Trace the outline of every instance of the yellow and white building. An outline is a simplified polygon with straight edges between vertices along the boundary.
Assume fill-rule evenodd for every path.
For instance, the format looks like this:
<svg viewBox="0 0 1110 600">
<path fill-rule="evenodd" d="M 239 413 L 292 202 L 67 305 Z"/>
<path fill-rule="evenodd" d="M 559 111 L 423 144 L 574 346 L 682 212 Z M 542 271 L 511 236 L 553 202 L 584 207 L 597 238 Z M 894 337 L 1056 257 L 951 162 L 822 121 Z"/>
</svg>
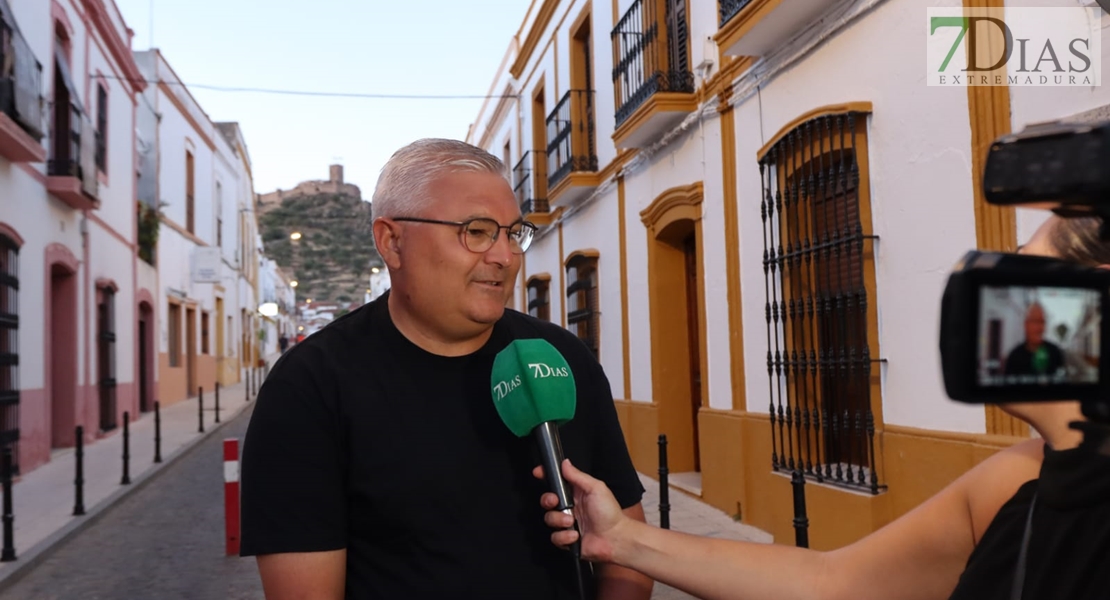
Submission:
<svg viewBox="0 0 1110 600">
<path fill-rule="evenodd" d="M 512 165 L 521 210 L 542 229 L 525 258 L 513 306 L 574 330 L 595 351 L 608 374 L 632 456 L 641 472 L 656 473 L 658 434 L 667 434 L 671 482 L 787 543 L 793 542 L 791 473 L 796 464 L 805 473 L 810 547 L 833 548 L 859 538 L 908 511 L 993 452 L 1030 435 L 1028 429 L 992 408 L 954 403 L 944 393 L 937 353 L 939 301 L 951 265 L 969 248 L 1011 249 L 1031 235 L 1045 213 L 986 206 L 978 179 L 990 141 L 1030 123 L 1097 112 L 1110 103 L 1105 87 L 935 86 L 926 85 L 927 8 L 960 2 L 857 0 L 611 0 L 534 0 L 466 137 Z M 966 5 L 1002 9 L 1004 0 L 964 0 Z M 1076 6 L 1069 0 L 1038 0 L 1037 6 Z"/>
</svg>

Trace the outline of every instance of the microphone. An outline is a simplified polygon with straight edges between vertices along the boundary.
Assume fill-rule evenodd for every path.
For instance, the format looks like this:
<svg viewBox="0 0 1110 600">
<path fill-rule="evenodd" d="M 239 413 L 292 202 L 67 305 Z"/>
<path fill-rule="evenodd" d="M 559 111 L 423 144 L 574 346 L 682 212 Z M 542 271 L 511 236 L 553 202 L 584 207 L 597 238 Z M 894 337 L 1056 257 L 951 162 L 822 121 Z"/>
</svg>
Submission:
<svg viewBox="0 0 1110 600">
<path fill-rule="evenodd" d="M 548 488 L 558 497 L 557 509 L 573 517 L 574 499 L 573 492 L 560 473 L 563 456 L 558 426 L 574 418 L 576 401 L 576 387 L 574 377 L 566 360 L 553 345 L 542 339 L 520 339 L 512 342 L 496 356 L 491 373 L 491 394 L 498 414 L 510 431 L 518 437 L 533 436 L 537 442 Z M 585 598 L 580 559 L 581 533 L 576 519 L 573 528 L 579 532 L 579 538 L 571 547 L 577 571 L 580 596 Z"/>
</svg>

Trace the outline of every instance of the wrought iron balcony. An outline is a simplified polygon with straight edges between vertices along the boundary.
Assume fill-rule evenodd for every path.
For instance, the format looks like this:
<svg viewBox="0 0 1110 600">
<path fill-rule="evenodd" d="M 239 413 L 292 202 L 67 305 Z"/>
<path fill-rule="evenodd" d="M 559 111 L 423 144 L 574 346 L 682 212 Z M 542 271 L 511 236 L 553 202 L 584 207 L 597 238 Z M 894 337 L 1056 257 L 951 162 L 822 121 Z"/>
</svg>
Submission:
<svg viewBox="0 0 1110 600">
<path fill-rule="evenodd" d="M 723 27 L 735 16 L 742 10 L 751 3 L 751 0 L 719 0 L 719 26 Z"/>
<path fill-rule="evenodd" d="M 694 89 L 694 78 L 689 66 L 688 38 L 689 34 L 685 16 L 685 2 L 681 0 L 635 0 L 629 10 L 624 14 L 611 34 L 616 61 L 613 73 L 616 96 L 616 123 L 618 127 L 654 94 L 661 92 L 693 93 Z M 661 4 L 664 9 L 663 19 L 659 14 Z"/>
<path fill-rule="evenodd" d="M 546 118 L 547 137 L 549 141 L 547 151 L 548 173 L 548 189 L 553 190 L 572 173 L 595 173 L 598 169 L 598 160 L 596 152 L 594 112 L 594 94 L 592 90 L 569 90 Z"/>
<path fill-rule="evenodd" d="M 513 169 L 514 190 L 522 213 L 525 215 L 550 212 L 546 195 L 539 190 L 537 184 L 539 180 L 535 175 L 540 173 L 532 173 L 535 168 L 543 169 L 546 159 L 546 153 L 542 150 L 535 150 L 525 153 Z"/>
<path fill-rule="evenodd" d="M 65 116 L 55 114 L 55 128 L 52 134 L 51 156 L 47 164 L 47 186 L 50 193 L 75 209 L 98 208 L 98 184 L 95 160 L 95 138 L 90 134 L 93 130 L 90 120 L 75 106 L 71 105 Z"/>
<path fill-rule="evenodd" d="M 0 9 L 0 154 L 14 162 L 40 162 L 45 160 L 45 151 L 40 143 L 43 137 L 42 124 L 43 120 L 42 65 L 36 58 L 24 38 L 10 21 L 10 11 Z"/>
</svg>

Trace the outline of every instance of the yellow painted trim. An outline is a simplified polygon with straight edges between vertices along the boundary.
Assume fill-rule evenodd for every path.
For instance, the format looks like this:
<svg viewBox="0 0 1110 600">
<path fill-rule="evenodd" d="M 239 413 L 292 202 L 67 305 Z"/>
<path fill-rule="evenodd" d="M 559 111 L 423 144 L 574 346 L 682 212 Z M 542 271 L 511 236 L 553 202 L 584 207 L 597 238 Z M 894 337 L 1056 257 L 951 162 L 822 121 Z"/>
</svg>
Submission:
<svg viewBox="0 0 1110 600">
<path fill-rule="evenodd" d="M 872 110 L 872 103 L 867 101 L 852 102 L 822 106 L 809 111 L 797 117 L 782 127 L 757 153 L 757 160 L 762 160 L 768 151 L 783 137 L 803 123 L 817 117 L 830 115 L 845 114 L 851 112 L 861 112 L 870 114 Z M 864 179 L 861 173 L 861 182 Z"/>
<path fill-rule="evenodd" d="M 641 222 L 654 233 L 677 220 L 684 219 L 701 219 L 700 206 L 703 196 L 703 182 L 697 182 L 689 185 L 671 188 L 663 192 L 647 207 L 640 212 Z M 696 208 L 698 212 L 691 212 L 691 208 Z"/>
<path fill-rule="evenodd" d="M 753 0 L 729 20 L 712 38 L 722 51 L 726 48 L 730 47 L 750 32 L 784 0 Z"/>
<path fill-rule="evenodd" d="M 551 282 L 551 275 L 546 272 L 542 273 L 538 273 L 529 277 L 526 282 L 526 287 L 530 287 L 533 283 L 537 281 Z"/>
<path fill-rule="evenodd" d="M 562 327 L 566 328 L 567 322 L 566 300 L 565 293 L 566 288 L 565 279 L 565 267 L 560 272 L 559 278 L 561 314 L 561 323 Z M 565 266 L 565 260 L 563 260 L 564 252 L 563 225 L 561 221 L 558 225 L 558 233 L 559 253 L 560 259 Z"/>
<path fill-rule="evenodd" d="M 659 92 L 653 95 L 646 101 L 627 119 L 617 128 L 611 136 L 615 144 L 619 146 L 633 133 L 645 124 L 653 116 L 662 112 L 681 112 L 692 113 L 698 108 L 698 97 L 696 93 Z"/>
<path fill-rule="evenodd" d="M 723 172 L 723 202 L 725 227 L 726 288 L 728 311 L 730 366 L 730 376 L 732 396 L 732 409 L 737 410 L 746 410 L 746 395 L 743 332 L 742 289 L 739 254 L 740 250 L 740 240 L 738 219 L 737 164 L 736 147 L 735 114 L 725 99 L 720 114 L 721 139 Z"/>
<path fill-rule="evenodd" d="M 620 17 L 619 8 L 619 0 L 612 0 L 612 25 L 615 27 L 618 22 Z"/>
<path fill-rule="evenodd" d="M 617 182 L 618 210 L 619 258 L 621 301 L 621 323 L 622 333 L 623 375 L 624 397 L 631 397 L 630 331 L 628 276 L 627 241 L 625 182 L 623 177 L 618 177 Z"/>
<path fill-rule="evenodd" d="M 667 435 L 671 443 L 669 458 L 673 471 L 690 471 L 695 467 L 695 449 L 701 442 L 695 438 L 690 397 L 691 385 L 689 335 L 686 313 L 676 316 L 674 303 L 691 310 L 686 304 L 685 285 L 677 286 L 675 277 L 686 278 L 681 272 L 675 273 L 680 268 L 681 253 L 674 248 L 674 240 L 663 238 L 664 234 L 672 224 L 689 221 L 695 237 L 697 302 L 698 334 L 699 367 L 702 379 L 699 402 L 702 407 L 708 406 L 709 382 L 705 305 L 704 237 L 702 214 L 704 187 L 701 181 L 689 185 L 671 188 L 665 191 L 639 214 L 647 231 L 648 257 L 648 279 L 652 396 L 659 406 L 658 431 Z"/>
<path fill-rule="evenodd" d="M 583 172 L 574 172 L 569 174 L 552 189 L 548 193 L 548 199 L 549 205 L 557 203 L 558 198 L 572 188 L 582 187 L 595 188 L 599 186 L 602 180 L 599 173 Z"/>
<path fill-rule="evenodd" d="M 544 0 L 535 21 L 529 31 L 518 56 L 509 71 L 514 78 L 519 78 L 537 46 L 559 3 L 559 0 Z"/>
<path fill-rule="evenodd" d="M 597 259 L 600 255 L 596 249 L 588 248 L 590 249 L 583 249 L 577 250 L 566 256 L 563 262 L 564 271 L 572 260 L 579 258 L 590 258 Z"/>
<path fill-rule="evenodd" d="M 720 56 L 721 69 L 708 80 L 703 83 L 696 93 L 699 104 L 717 96 L 731 96 L 733 82 L 753 64 L 754 60 L 750 57 L 742 57 Z M 723 100 L 721 104 L 727 104 L 727 100 Z"/>
<path fill-rule="evenodd" d="M 1017 247 L 1016 212 L 1013 207 L 995 206 L 986 202 L 982 184 L 982 175 L 990 144 L 999 137 L 1012 131 L 1010 112 L 1010 91 L 1008 85 L 992 86 L 967 86 L 969 118 L 971 133 L 972 183 L 977 249 L 1014 253 Z M 984 405 L 987 433 L 1027 438 L 1031 434 L 1028 424 L 1006 413 L 997 406 Z M 1004 0 L 963 0 L 964 9 L 988 10 L 992 17 L 1004 18 Z M 988 37 L 987 49 L 994 55 L 1005 41 L 991 28 Z M 999 71 L 1005 75 L 1004 67 Z"/>
<path fill-rule="evenodd" d="M 483 148 L 488 148 L 490 141 L 497 131 L 500 125 L 504 120 L 508 111 L 515 98 L 511 96 L 512 92 L 511 86 L 506 85 L 505 89 L 502 94 L 494 111 L 487 122 L 485 128 L 478 145 Z M 513 165 L 507 165 L 510 169 Z"/>
</svg>

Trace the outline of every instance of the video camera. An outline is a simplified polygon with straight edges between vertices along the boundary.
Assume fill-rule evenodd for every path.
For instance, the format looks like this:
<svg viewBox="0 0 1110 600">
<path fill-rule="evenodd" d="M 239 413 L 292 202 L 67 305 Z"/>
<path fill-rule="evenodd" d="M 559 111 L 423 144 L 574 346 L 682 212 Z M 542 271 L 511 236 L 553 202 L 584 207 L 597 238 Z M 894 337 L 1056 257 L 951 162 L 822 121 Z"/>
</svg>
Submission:
<svg viewBox="0 0 1110 600">
<path fill-rule="evenodd" d="M 1052 258 L 996 252 L 969 251 L 951 272 L 942 300 L 940 345 L 943 376 L 947 393 L 954 400 L 971 403 L 1031 401 L 1081 400 L 1088 415 L 1110 419 L 1110 368 L 1102 359 L 1110 339 L 1110 319 L 1103 317 L 1110 305 L 1110 270 L 1090 267 Z M 1062 218 L 1100 217 L 1102 239 L 1110 240 L 1110 121 L 1095 123 L 1071 123 L 1060 121 L 1030 126 L 1021 132 L 1001 137 L 989 149 L 983 180 L 986 199 L 990 204 L 1050 209 Z"/>
</svg>

